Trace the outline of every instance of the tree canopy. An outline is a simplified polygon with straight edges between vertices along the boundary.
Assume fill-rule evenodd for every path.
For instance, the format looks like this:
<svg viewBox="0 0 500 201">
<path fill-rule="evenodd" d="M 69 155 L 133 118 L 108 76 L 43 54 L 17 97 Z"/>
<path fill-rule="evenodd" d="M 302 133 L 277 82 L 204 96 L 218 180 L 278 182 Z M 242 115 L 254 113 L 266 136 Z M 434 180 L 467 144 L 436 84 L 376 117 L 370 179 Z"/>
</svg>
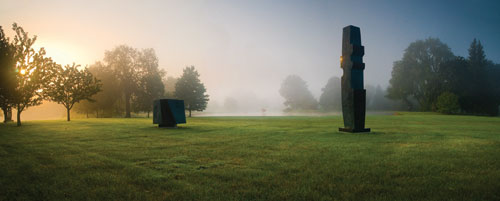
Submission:
<svg viewBox="0 0 500 201">
<path fill-rule="evenodd" d="M 311 110 L 316 110 L 318 107 L 318 103 L 309 90 L 306 82 L 302 78 L 297 75 L 288 75 L 282 83 L 279 91 L 281 96 L 285 99 L 284 105 L 288 107 L 284 111 Z"/>
<path fill-rule="evenodd" d="M 15 76 L 16 78 L 15 65 L 14 48 L 9 39 L 5 34 L 1 26 L 0 27 L 0 108 L 2 109 L 4 117 L 4 122 L 12 121 L 12 107 L 14 103 L 13 96 L 16 87 L 16 83 Z"/>
<path fill-rule="evenodd" d="M 497 115 L 500 102 L 500 93 L 499 86 L 500 69 L 498 65 L 486 59 L 486 56 L 480 41 L 475 39 L 471 42 L 468 59 L 453 55 L 447 46 L 436 39 L 431 38 L 424 41 L 420 40 L 410 44 L 401 60 L 394 63 L 387 97 L 397 100 L 401 100 L 407 104 L 410 109 L 413 109 L 413 103 L 416 102 L 422 111 L 447 111 L 444 113 L 454 113 L 487 115 Z M 443 103 L 454 102 L 455 96 L 458 97 L 459 109 L 443 109 Z M 439 101 L 437 97 L 442 97 Z"/>
<path fill-rule="evenodd" d="M 409 109 L 413 111 L 414 107 L 411 99 L 415 99 L 418 103 L 420 110 L 426 111 L 431 110 L 436 99 L 442 92 L 440 85 L 441 83 L 440 78 L 437 76 L 441 70 L 440 68 L 441 64 L 455 58 L 449 47 L 436 38 L 429 38 L 425 40 L 418 40 L 415 42 L 411 43 L 405 51 L 402 60 L 394 62 L 390 83 L 387 96 L 392 99 L 401 100 L 406 103 Z"/>
<path fill-rule="evenodd" d="M 74 104 L 79 102 L 83 100 L 87 100 L 92 101 L 90 97 L 99 92 L 101 87 L 100 81 L 95 78 L 90 71 L 86 68 L 79 70 L 80 65 L 72 64 L 74 65 L 66 65 L 64 68 L 59 65 L 53 66 L 51 70 L 52 78 L 48 81 L 48 85 L 44 91 L 49 100 L 56 102 L 63 105 L 67 111 L 67 121 L 70 121 L 70 110 L 73 108 Z"/>
<path fill-rule="evenodd" d="M 322 88 L 322 93 L 319 99 L 319 104 L 322 110 L 327 111 L 341 111 L 341 82 L 340 78 L 336 77 L 331 77 L 328 81 L 324 88 Z"/>
<path fill-rule="evenodd" d="M 23 28 L 14 23 L 13 28 L 16 34 L 13 43 L 15 62 L 16 63 L 15 70 L 16 87 L 14 92 L 12 93 L 14 102 L 13 105 L 17 111 L 17 125 L 21 127 L 21 113 L 27 108 L 33 106 L 40 105 L 44 97 L 42 93 L 44 84 L 49 80 L 51 75 L 47 69 L 57 64 L 50 58 L 45 57 L 45 48 L 40 48 L 38 52 L 33 49 L 33 45 L 37 39 L 36 35 L 30 38 L 27 32 L 25 32 Z"/>
<path fill-rule="evenodd" d="M 182 76 L 177 80 L 175 87 L 175 97 L 184 100 L 186 109 L 189 113 L 190 118 L 192 111 L 201 111 L 205 110 L 210 96 L 206 93 L 206 89 L 204 85 L 199 78 L 199 74 L 196 70 L 194 66 L 189 66 L 184 68 Z"/>
</svg>

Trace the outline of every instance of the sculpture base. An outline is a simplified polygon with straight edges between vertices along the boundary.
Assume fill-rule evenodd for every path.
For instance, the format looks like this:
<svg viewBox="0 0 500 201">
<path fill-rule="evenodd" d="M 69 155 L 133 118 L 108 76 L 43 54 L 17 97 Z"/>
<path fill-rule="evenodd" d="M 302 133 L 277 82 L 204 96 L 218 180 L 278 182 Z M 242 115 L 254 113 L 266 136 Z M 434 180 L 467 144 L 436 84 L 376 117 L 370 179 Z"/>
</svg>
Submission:
<svg viewBox="0 0 500 201">
<path fill-rule="evenodd" d="M 177 125 L 177 124 L 170 125 L 164 124 L 159 124 L 158 127 L 161 128 L 178 128 Z"/>
<path fill-rule="evenodd" d="M 356 133 L 361 132 L 370 132 L 370 128 L 357 129 L 349 128 L 339 128 L 339 131 L 346 132 Z"/>
</svg>

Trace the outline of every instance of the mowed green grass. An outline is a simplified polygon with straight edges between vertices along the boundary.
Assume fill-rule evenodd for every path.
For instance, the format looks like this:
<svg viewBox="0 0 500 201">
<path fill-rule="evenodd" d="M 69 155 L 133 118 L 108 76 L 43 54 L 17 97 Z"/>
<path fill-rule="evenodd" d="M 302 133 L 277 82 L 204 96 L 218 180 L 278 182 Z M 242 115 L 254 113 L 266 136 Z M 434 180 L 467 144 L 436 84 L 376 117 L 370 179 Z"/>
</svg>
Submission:
<svg viewBox="0 0 500 201">
<path fill-rule="evenodd" d="M 161 129 L 152 124 L 152 119 L 77 119 L 67 122 L 62 120 L 46 121 L 26 121 L 21 128 L 12 124 L 0 125 L 0 200 L 500 200 L 500 117 L 449 116 L 425 113 L 403 113 L 403 115 L 367 116 L 367 124 L 374 132 L 353 134 L 337 132 L 342 125 L 342 117 L 217 117 L 189 118 L 187 123 L 176 129 Z"/>
</svg>

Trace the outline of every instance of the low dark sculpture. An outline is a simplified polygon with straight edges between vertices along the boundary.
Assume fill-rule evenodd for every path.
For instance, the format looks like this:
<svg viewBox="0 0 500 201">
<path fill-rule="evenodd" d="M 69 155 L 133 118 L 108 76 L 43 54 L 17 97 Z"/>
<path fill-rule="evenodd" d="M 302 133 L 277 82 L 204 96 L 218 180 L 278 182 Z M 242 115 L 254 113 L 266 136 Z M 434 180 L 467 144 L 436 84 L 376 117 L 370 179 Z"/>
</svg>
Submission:
<svg viewBox="0 0 500 201">
<path fill-rule="evenodd" d="M 343 70 L 343 75 L 341 80 L 342 94 L 342 108 L 344 124 L 344 128 L 339 128 L 339 131 L 352 132 L 370 132 L 370 128 L 365 128 L 366 98 L 366 92 L 363 81 L 364 80 L 363 73 L 365 66 L 363 62 L 364 48 L 361 44 L 360 28 L 351 25 L 343 28 L 342 54 L 341 61 L 341 67 Z"/>
<path fill-rule="evenodd" d="M 154 101 L 153 114 L 153 124 L 159 124 L 158 127 L 177 127 L 177 124 L 186 123 L 185 111 L 184 102 L 183 100 L 169 99 L 159 99 Z"/>
</svg>

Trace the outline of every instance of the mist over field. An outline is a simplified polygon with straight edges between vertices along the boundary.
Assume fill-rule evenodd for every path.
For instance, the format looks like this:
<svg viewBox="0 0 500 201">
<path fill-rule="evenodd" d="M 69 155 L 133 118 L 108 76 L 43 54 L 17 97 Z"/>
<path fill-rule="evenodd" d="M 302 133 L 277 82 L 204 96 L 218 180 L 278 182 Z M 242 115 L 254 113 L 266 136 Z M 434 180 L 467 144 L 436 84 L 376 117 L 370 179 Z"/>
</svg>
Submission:
<svg viewBox="0 0 500 201">
<path fill-rule="evenodd" d="M 34 48 L 45 47 L 48 56 L 63 66 L 75 62 L 84 66 L 103 60 L 106 51 L 111 50 L 119 45 L 127 45 L 138 49 L 153 48 L 156 53 L 159 68 L 166 72 L 165 77 L 178 78 L 186 66 L 195 66 L 200 75 L 201 82 L 205 85 L 209 99 L 208 105 L 203 115 L 217 114 L 248 115 L 283 115 L 285 99 L 279 93 L 283 81 L 290 75 L 298 75 L 304 80 L 314 99 L 319 100 L 329 79 L 342 76 L 339 59 L 341 52 L 342 28 L 351 24 L 361 28 L 362 43 L 365 47 L 365 85 L 368 95 L 373 95 L 378 86 L 386 93 L 394 62 L 402 58 L 405 50 L 411 42 L 431 37 L 438 38 L 449 46 L 457 56 L 467 57 L 467 49 L 474 38 L 480 39 L 486 53 L 486 58 L 496 63 L 500 62 L 499 29 L 489 25 L 498 23 L 499 15 L 481 11 L 498 8 L 498 4 L 493 2 L 474 3 L 467 1 L 458 1 L 452 4 L 442 2 L 384 1 L 380 2 L 364 1 L 349 2 L 345 1 L 60 1 L 56 0 L 42 1 L 9 1 L 2 2 L 0 9 L 0 23 L 4 28 L 7 36 L 11 37 L 15 34 L 9 27 L 15 21 L 31 34 L 39 36 Z M 54 104 L 45 104 L 27 109 L 24 118 L 29 119 L 50 119 L 64 116 L 64 110 Z M 384 100 L 388 107 L 401 108 L 400 103 Z M 19 9 L 31 12 L 28 16 Z"/>
</svg>

